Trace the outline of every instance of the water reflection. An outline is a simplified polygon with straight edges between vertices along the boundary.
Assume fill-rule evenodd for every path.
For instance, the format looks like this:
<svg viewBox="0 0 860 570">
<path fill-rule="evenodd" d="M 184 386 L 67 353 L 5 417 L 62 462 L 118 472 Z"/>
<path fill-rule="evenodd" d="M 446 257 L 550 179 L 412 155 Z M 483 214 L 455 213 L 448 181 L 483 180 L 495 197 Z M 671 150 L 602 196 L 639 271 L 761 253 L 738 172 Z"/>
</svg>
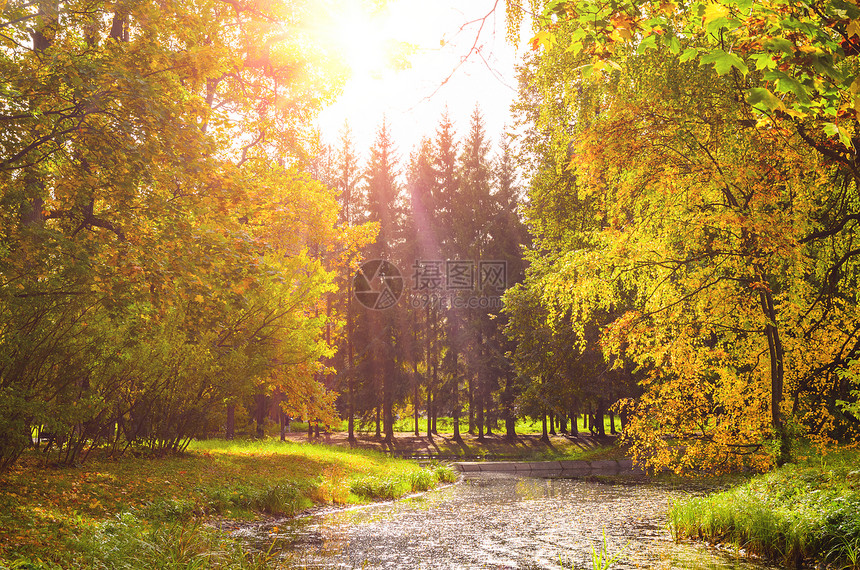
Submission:
<svg viewBox="0 0 860 570">
<path fill-rule="evenodd" d="M 647 485 L 611 485 L 575 480 L 495 477 L 481 477 L 403 501 L 271 523 L 258 528 L 250 538 L 267 547 L 275 537 L 287 565 L 308 568 L 488 568 L 492 569 L 533 568 L 550 569 L 591 568 L 591 547 L 599 548 L 604 529 L 610 553 L 623 552 L 623 557 L 613 568 L 741 569 L 764 568 L 696 544 L 674 544 L 665 526 L 669 500 L 683 496 L 685 492 Z"/>
</svg>

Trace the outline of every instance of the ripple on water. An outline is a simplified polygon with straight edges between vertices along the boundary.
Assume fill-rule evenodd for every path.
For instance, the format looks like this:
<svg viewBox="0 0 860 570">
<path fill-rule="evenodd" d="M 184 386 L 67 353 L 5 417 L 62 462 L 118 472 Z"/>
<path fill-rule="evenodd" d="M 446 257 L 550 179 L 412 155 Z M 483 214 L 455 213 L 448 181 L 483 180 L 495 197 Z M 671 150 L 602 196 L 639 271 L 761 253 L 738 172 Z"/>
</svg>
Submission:
<svg viewBox="0 0 860 570">
<path fill-rule="evenodd" d="M 765 568 L 695 544 L 674 544 L 665 525 L 669 501 L 686 496 L 685 492 L 649 485 L 610 485 L 578 480 L 499 477 L 481 477 L 402 501 L 316 515 L 295 520 L 282 520 L 258 527 L 249 541 L 267 549 L 274 537 L 286 564 L 307 568 L 392 568 L 453 569 L 457 568 L 528 569 L 591 568 L 591 549 L 599 547 L 605 533 L 609 553 L 623 553 L 613 568 L 731 569 L 735 570 Z"/>
</svg>

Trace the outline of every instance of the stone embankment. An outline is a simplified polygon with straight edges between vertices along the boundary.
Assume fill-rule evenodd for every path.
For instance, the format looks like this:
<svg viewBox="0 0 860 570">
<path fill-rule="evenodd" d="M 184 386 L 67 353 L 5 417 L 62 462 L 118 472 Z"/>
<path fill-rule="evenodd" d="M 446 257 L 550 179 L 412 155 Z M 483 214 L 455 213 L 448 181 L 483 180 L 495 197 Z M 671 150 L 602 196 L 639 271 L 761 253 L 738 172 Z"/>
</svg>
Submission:
<svg viewBox="0 0 860 570">
<path fill-rule="evenodd" d="M 644 474 L 640 468 L 634 468 L 632 460 L 570 460 L 568 461 L 498 461 L 476 462 L 454 462 L 453 466 L 465 475 L 490 474 L 505 474 L 538 477 L 577 477 L 595 475 L 640 475 Z"/>
</svg>

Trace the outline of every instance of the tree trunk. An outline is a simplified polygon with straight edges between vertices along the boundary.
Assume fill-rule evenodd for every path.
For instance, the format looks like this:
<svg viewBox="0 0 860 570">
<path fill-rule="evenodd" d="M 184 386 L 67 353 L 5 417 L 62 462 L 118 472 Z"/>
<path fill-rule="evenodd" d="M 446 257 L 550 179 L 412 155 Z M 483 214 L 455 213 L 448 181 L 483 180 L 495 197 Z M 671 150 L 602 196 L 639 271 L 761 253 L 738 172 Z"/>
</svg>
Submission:
<svg viewBox="0 0 860 570">
<path fill-rule="evenodd" d="M 570 435 L 573 436 L 579 436 L 578 423 L 578 415 L 575 409 L 571 408 L 569 414 L 571 422 Z"/>
<path fill-rule="evenodd" d="M 555 424 L 556 419 L 554 414 L 550 412 L 549 417 L 549 425 L 550 429 L 549 434 L 552 435 L 557 435 Z"/>
<path fill-rule="evenodd" d="M 475 387 L 474 374 L 470 375 L 467 375 L 468 381 L 468 388 L 467 392 L 468 398 L 469 417 L 468 428 L 468 432 L 473 435 L 475 434 Z"/>
<path fill-rule="evenodd" d="M 427 437 L 432 439 L 432 409 L 434 404 L 433 399 L 433 389 L 431 372 L 432 368 L 432 337 L 433 325 L 431 308 L 428 304 L 426 308 L 425 317 L 426 328 L 425 335 L 425 357 L 426 391 L 427 397 L 426 406 L 427 428 Z"/>
<path fill-rule="evenodd" d="M 617 433 L 615 426 L 615 416 L 614 412 L 610 411 L 609 413 L 610 421 L 610 432 L 612 435 L 616 435 Z"/>
<path fill-rule="evenodd" d="M 485 398 L 484 387 L 486 383 L 484 376 L 485 351 L 483 330 L 482 327 L 483 320 L 479 320 L 477 333 L 478 351 L 478 360 L 475 378 L 477 382 L 475 389 L 475 394 L 476 416 L 475 420 L 477 429 L 477 437 L 478 441 L 484 441 L 485 417 L 484 411 L 485 405 Z"/>
<path fill-rule="evenodd" d="M 258 394 L 254 396 L 255 406 L 256 437 L 261 439 L 265 437 L 264 425 L 266 413 L 266 394 Z"/>
<path fill-rule="evenodd" d="M 235 436 L 235 404 L 228 404 L 227 407 L 226 433 L 225 435 L 227 440 L 233 440 Z"/>
<path fill-rule="evenodd" d="M 385 431 L 385 442 L 389 444 L 393 444 L 393 425 L 394 421 L 393 414 L 393 398 L 391 382 L 393 381 L 393 371 L 394 365 L 393 360 L 393 356 L 390 356 L 387 363 L 386 370 L 386 374 L 383 383 L 384 425 Z"/>
<path fill-rule="evenodd" d="M 505 422 L 505 439 L 509 442 L 515 442 L 517 438 L 516 431 L 516 418 L 513 412 L 513 395 L 511 387 L 512 379 L 508 375 L 505 380 L 505 386 L 502 395 L 502 400 L 501 404 L 503 417 Z"/>
<path fill-rule="evenodd" d="M 453 438 L 456 441 L 462 441 L 459 423 L 460 418 L 459 399 L 459 378 L 458 353 L 456 347 L 452 347 L 453 376 L 452 380 L 453 386 L 452 392 L 453 404 L 452 410 L 453 426 L 454 431 Z"/>
<path fill-rule="evenodd" d="M 768 322 L 764 329 L 767 337 L 769 350 L 771 375 L 771 421 L 772 427 L 779 440 L 779 454 L 777 458 L 777 465 L 781 466 L 790 460 L 790 440 L 782 420 L 781 410 L 784 382 L 784 350 L 778 328 L 776 326 L 776 312 L 772 294 L 769 290 L 760 291 L 760 301 L 762 310 Z"/>
<path fill-rule="evenodd" d="M 375 438 L 380 439 L 382 435 L 381 424 L 381 406 L 378 402 L 375 411 L 376 414 L 375 419 Z"/>
<path fill-rule="evenodd" d="M 604 418 L 605 412 L 605 402 L 601 397 L 598 401 L 595 413 L 595 419 L 598 436 L 605 436 Z"/>
<path fill-rule="evenodd" d="M 286 416 L 285 412 L 280 408 L 278 413 L 279 419 L 280 435 L 280 439 L 282 442 L 286 441 Z"/>
<path fill-rule="evenodd" d="M 515 430 L 516 426 L 516 418 L 510 412 L 506 412 L 505 423 L 505 427 L 506 433 L 505 437 L 508 442 L 513 442 L 517 440 L 517 435 Z"/>
<path fill-rule="evenodd" d="M 549 443 L 549 438 L 547 422 L 547 416 L 545 412 L 542 416 L 542 432 L 541 441 L 546 442 L 544 443 Z"/>
<path fill-rule="evenodd" d="M 477 405 L 475 422 L 477 429 L 477 438 L 480 442 L 485 440 L 484 433 L 484 406 L 483 399 L 481 396 L 480 387 L 477 392 L 477 400 L 476 405 Z"/>
<path fill-rule="evenodd" d="M 346 333 L 348 362 L 347 367 L 348 401 L 348 443 L 353 444 L 357 441 L 354 433 L 355 407 L 354 372 L 354 361 L 352 299 L 352 280 L 348 279 L 347 296 L 347 328 Z M 347 265 L 347 276 L 349 273 L 349 262 Z"/>
<path fill-rule="evenodd" d="M 419 422 L 419 408 L 420 400 L 419 402 L 420 395 L 419 391 L 420 387 L 420 379 L 421 377 L 418 371 L 418 363 L 416 359 L 413 363 L 414 393 L 413 391 L 414 413 L 414 434 L 416 437 L 420 437 Z"/>
<path fill-rule="evenodd" d="M 437 427 L 438 407 L 438 394 L 437 397 L 434 401 L 432 412 L 432 433 L 438 435 Z M 439 386 L 438 381 L 438 364 L 436 359 L 434 355 L 433 376 L 433 383 L 434 387 Z"/>
</svg>

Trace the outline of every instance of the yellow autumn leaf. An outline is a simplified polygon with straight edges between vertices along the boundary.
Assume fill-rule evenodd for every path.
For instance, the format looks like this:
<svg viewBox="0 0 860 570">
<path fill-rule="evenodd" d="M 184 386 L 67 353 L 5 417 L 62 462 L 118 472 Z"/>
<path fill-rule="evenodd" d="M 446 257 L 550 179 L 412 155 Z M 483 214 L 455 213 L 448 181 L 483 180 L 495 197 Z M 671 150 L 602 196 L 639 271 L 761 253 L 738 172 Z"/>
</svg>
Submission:
<svg viewBox="0 0 860 570">
<path fill-rule="evenodd" d="M 860 36 L 860 21 L 856 20 L 851 20 L 847 27 L 846 32 L 849 38 L 853 36 Z"/>
<path fill-rule="evenodd" d="M 725 5 L 717 3 L 707 4 L 703 17 L 703 25 L 706 26 L 710 22 L 729 15 L 730 9 Z"/>
</svg>

